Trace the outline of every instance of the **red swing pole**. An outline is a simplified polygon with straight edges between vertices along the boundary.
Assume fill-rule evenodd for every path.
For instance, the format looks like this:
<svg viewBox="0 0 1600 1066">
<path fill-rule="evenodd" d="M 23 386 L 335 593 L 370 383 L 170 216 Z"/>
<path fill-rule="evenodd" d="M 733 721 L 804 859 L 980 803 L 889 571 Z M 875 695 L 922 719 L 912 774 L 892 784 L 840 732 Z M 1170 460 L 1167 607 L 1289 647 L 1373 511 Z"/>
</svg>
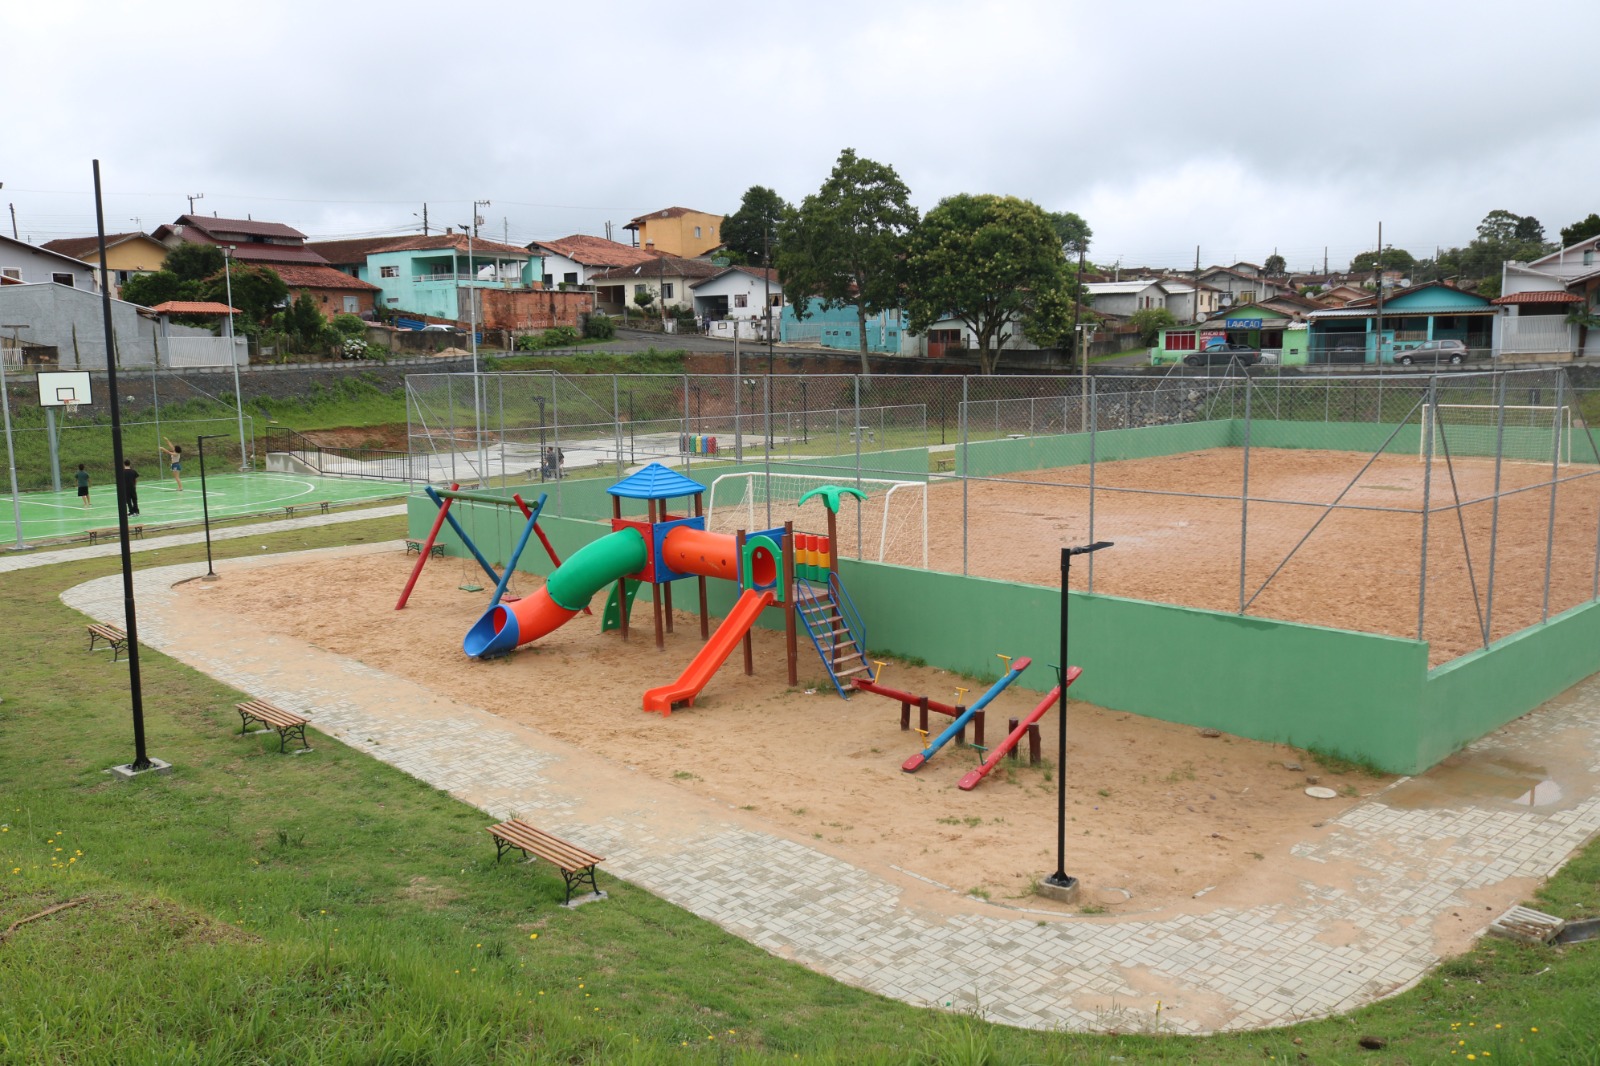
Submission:
<svg viewBox="0 0 1600 1066">
<path fill-rule="evenodd" d="M 426 562 L 429 557 L 437 536 L 444 522 L 453 498 L 447 497 L 443 501 L 429 534 L 419 553 L 419 558 L 394 609 L 399 610 L 404 608 Z M 451 483 L 449 491 L 454 492 L 459 489 L 459 483 Z"/>
</svg>

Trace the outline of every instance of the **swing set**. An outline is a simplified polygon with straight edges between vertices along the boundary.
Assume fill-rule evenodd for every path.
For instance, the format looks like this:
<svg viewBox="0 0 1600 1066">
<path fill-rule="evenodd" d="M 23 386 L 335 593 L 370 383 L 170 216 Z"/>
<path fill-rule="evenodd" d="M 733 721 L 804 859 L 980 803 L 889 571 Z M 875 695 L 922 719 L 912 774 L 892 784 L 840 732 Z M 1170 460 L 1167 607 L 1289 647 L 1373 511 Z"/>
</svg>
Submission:
<svg viewBox="0 0 1600 1066">
<path fill-rule="evenodd" d="M 495 587 L 489 604 L 491 609 L 502 601 L 511 602 L 518 597 L 507 594 L 509 583 L 531 534 L 537 535 L 553 566 L 560 567 L 561 560 L 537 521 L 547 500 L 547 494 L 541 493 L 531 506 L 515 493 L 509 499 L 483 492 L 460 491 L 458 483 L 452 483 L 448 489 L 439 490 L 424 485 L 424 491 L 438 508 L 438 514 L 423 545 L 417 562 L 394 609 L 403 610 L 429 556 L 443 526 L 447 521 L 469 553 Z M 523 515 L 525 523 L 503 572 L 497 573 L 455 515 L 451 513 L 451 505 L 458 500 L 487 504 L 508 509 L 514 505 Z M 463 591 L 478 592 L 484 588 L 464 578 L 460 587 Z"/>
</svg>

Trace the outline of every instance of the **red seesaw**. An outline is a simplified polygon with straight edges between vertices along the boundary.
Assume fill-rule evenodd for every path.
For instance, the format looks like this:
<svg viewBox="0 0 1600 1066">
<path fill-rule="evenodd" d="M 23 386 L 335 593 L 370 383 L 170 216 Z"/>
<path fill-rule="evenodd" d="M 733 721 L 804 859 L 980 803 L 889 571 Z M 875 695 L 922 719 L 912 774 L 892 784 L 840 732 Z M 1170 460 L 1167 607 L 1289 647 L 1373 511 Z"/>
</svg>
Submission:
<svg viewBox="0 0 1600 1066">
<path fill-rule="evenodd" d="M 958 785 L 961 790 L 970 791 L 1009 754 L 1027 733 L 1056 703 L 1061 693 L 1061 686 L 1056 686 L 1041 701 L 1009 734 L 1005 739 L 991 751 L 983 763 L 963 776 Z M 1083 673 L 1080 667 L 1072 666 L 1067 669 L 1065 683 L 1068 687 Z"/>
<path fill-rule="evenodd" d="M 933 711 L 955 719 L 965 712 L 965 707 L 951 705 L 889 687 L 858 677 L 852 682 L 856 689 L 881 695 L 899 701 L 901 705 L 901 730 L 910 730 L 910 707 L 917 706 L 920 711 L 919 730 L 926 734 L 929 728 L 928 712 Z M 975 744 L 982 745 L 984 738 L 984 711 L 978 710 L 973 717 Z M 957 738 L 965 744 L 964 728 Z"/>
</svg>

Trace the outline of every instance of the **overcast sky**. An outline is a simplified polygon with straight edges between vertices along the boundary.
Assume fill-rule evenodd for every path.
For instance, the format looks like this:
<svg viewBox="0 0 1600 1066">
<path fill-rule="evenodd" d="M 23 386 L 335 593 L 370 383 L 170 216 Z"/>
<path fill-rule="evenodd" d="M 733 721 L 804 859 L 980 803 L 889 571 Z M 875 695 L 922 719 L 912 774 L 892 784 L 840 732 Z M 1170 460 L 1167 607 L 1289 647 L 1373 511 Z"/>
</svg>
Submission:
<svg viewBox="0 0 1600 1066">
<path fill-rule="evenodd" d="M 749 185 L 769 185 L 793 203 L 816 190 L 844 146 L 896 168 L 922 211 L 952 193 L 1008 193 L 1087 218 L 1094 262 L 1167 265 L 1255 260 L 1279 250 L 1293 270 L 1343 264 L 1377 239 L 1420 255 L 1469 241 L 1480 218 L 1496 207 L 1539 217 L 1549 235 L 1600 208 L 1600 96 L 1590 47 L 1600 36 L 1600 2 L 1555 0 L 1530 8 L 1478 2 L 1410 2 L 1249 5 L 1061 0 L 755 3 L 421 3 L 414 0 L 260 0 L 253 2 L 6 0 L 0 7 L 7 103 L 0 131 L 0 202 L 14 205 L 19 235 L 35 241 L 94 233 L 91 159 L 101 160 L 108 232 L 153 228 L 186 212 L 193 193 L 197 212 L 287 222 L 317 239 L 419 231 L 424 202 L 434 227 L 469 222 L 474 199 L 489 199 L 482 234 L 519 243 L 605 229 L 671 204 L 730 214 Z"/>
</svg>

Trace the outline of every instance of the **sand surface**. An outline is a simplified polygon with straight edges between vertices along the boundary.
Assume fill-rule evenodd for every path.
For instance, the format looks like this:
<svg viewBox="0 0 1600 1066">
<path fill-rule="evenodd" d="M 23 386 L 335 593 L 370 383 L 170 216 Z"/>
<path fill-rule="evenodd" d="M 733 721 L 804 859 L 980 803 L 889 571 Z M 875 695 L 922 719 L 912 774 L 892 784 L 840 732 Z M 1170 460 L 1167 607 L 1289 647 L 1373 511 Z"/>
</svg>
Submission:
<svg viewBox="0 0 1600 1066">
<path fill-rule="evenodd" d="M 420 683 L 619 763 L 618 775 L 591 782 L 597 796 L 626 782 L 623 764 L 740 810 L 772 830 L 866 868 L 899 870 L 1012 907 L 1062 909 L 1032 894 L 1032 882 L 1056 868 L 1055 710 L 1042 720 L 1045 764 L 1003 764 L 971 793 L 956 784 L 980 759 L 972 748 L 949 745 L 916 774 L 902 773 L 901 763 L 924 745 L 917 732 L 901 731 L 899 703 L 867 693 L 842 701 L 803 644 L 799 687 L 786 684 L 782 632 L 756 631 L 754 676 L 745 677 L 737 651 L 695 705 L 665 717 L 641 711 L 642 692 L 674 679 L 701 646 L 697 617 L 680 612 L 663 652 L 654 647 L 647 610 L 636 610 L 632 640 L 599 632 L 599 608 L 508 658 L 492 662 L 469 661 L 461 651 L 461 637 L 486 606 L 488 592 L 466 593 L 457 586 L 484 578 L 455 558 L 430 561 L 405 611 L 393 607 L 414 559 L 398 549 L 356 559 L 299 557 L 254 569 L 248 581 L 185 585 L 179 592 L 198 623 L 206 612 L 232 612 L 269 633 L 292 637 Z M 1084 905 L 1118 915 L 1251 902 L 1282 895 L 1289 846 L 1390 780 L 1354 772 L 1335 776 L 1295 749 L 1225 736 L 1074 702 L 1070 705 L 1066 839 L 1067 871 L 1085 882 Z M 970 703 L 986 686 L 945 671 L 890 662 L 884 683 L 954 703 L 959 685 Z M 987 742 L 1004 737 L 1006 718 L 1025 716 L 1041 696 L 1015 688 L 1000 695 L 987 711 Z M 1308 773 L 1341 794 L 1327 801 L 1307 797 Z M 512 591 L 528 594 L 539 580 L 519 574 Z M 1027 676 L 1043 685 L 1043 665 Z"/>
</svg>

